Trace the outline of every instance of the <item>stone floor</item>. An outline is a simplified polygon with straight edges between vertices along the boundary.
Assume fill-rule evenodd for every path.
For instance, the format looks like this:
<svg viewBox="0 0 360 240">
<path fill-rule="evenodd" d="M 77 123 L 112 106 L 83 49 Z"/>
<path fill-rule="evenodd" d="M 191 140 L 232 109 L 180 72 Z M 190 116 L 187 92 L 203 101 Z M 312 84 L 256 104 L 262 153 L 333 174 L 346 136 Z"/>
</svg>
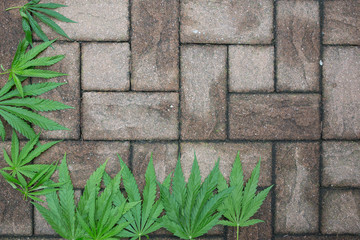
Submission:
<svg viewBox="0 0 360 240">
<path fill-rule="evenodd" d="M 237 150 L 240 154 L 247 177 L 261 156 L 262 160 L 260 186 L 276 185 L 257 215 L 266 222 L 242 230 L 241 239 L 314 240 L 341 240 L 360 239 L 360 0 L 88 0 L 52 0 L 70 6 L 59 11 L 79 24 L 59 24 L 76 41 L 58 40 L 54 49 L 44 54 L 65 53 L 67 58 L 52 68 L 70 75 L 56 80 L 69 83 L 48 96 L 74 106 L 75 109 L 47 115 L 73 130 L 66 132 L 45 132 L 42 139 L 66 139 L 36 160 L 42 162 L 57 160 L 66 152 L 70 163 L 72 178 L 77 189 L 81 190 L 89 173 L 109 157 L 108 172 L 115 174 L 119 168 L 116 153 L 128 162 L 141 182 L 151 151 L 154 156 L 158 179 L 162 180 L 174 168 L 179 152 L 187 176 L 195 150 L 204 175 L 208 173 L 217 158 L 221 158 L 221 169 L 227 177 Z M 53 239 L 57 237 L 34 208 L 0 179 L 0 239 Z M 18 42 L 23 36 L 18 11 L 4 12 L 5 7 L 23 4 L 25 0 L 0 0 L 0 56 L 2 65 L 9 64 Z M 207 239 L 235 239 L 234 232 L 229 228 L 217 227 L 210 232 Z M 151 239 L 170 239 L 168 232 L 160 231 Z M 52 38 L 58 37 L 48 31 Z"/>
</svg>

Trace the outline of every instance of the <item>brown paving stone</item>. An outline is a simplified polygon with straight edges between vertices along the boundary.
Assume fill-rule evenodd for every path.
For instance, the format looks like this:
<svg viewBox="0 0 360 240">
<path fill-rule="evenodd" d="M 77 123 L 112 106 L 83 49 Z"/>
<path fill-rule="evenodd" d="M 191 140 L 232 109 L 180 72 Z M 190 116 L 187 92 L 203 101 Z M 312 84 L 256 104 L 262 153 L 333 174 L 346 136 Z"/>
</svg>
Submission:
<svg viewBox="0 0 360 240">
<path fill-rule="evenodd" d="M 323 39 L 325 44 L 360 44 L 360 0 L 348 0 L 346 1 L 336 0 L 333 1 L 324 1 L 324 28 L 323 30 L 324 34 Z"/>
<path fill-rule="evenodd" d="M 277 49 L 277 89 L 280 91 L 318 91 L 319 87 L 320 34 L 319 5 L 317 1 L 286 0 L 282 0 L 277 2 L 277 39 L 276 43 Z"/>
<path fill-rule="evenodd" d="M 323 142 L 323 158 L 322 181 L 322 185 L 328 187 L 336 186 L 337 187 L 360 187 L 360 143 L 356 142 Z"/>
<path fill-rule="evenodd" d="M 251 219 L 260 219 L 264 221 L 264 223 L 261 223 L 247 227 L 240 228 L 239 240 L 240 239 L 244 240 L 265 239 L 271 239 L 272 237 L 272 228 L 271 224 L 272 220 L 271 207 L 271 191 L 263 203 L 259 210 Z M 236 227 L 228 227 L 228 236 L 227 234 L 229 240 L 236 239 Z"/>
<path fill-rule="evenodd" d="M 130 85 L 129 76 L 129 71 L 130 49 L 128 43 L 89 43 L 87 44 L 83 44 L 82 49 L 82 89 L 87 90 L 118 90 L 120 91 L 129 90 Z"/>
<path fill-rule="evenodd" d="M 270 92 L 274 91 L 274 50 L 273 46 L 268 46 L 264 47 L 258 46 L 229 46 L 229 91 L 234 92 L 249 92 L 253 91 Z"/>
<path fill-rule="evenodd" d="M 69 7 L 62 8 L 58 8 L 57 11 L 72 20 L 78 23 L 67 23 L 54 20 L 67 34 L 72 40 L 89 41 L 127 41 L 129 38 L 129 34 L 128 30 L 129 26 L 128 0 L 108 0 L 104 1 L 92 0 L 79 0 L 75 1 L 71 0 L 57 0 L 56 3 L 67 5 Z M 41 24 L 42 28 L 49 38 L 53 38 L 67 39 L 62 37 L 45 25 Z"/>
<path fill-rule="evenodd" d="M 59 82 L 63 83 L 66 82 L 67 84 L 61 86 L 42 95 L 41 98 L 45 98 L 61 102 L 70 106 L 74 107 L 74 109 L 65 109 L 65 110 L 42 113 L 40 114 L 51 119 L 68 128 L 70 131 L 62 130 L 64 131 L 43 131 L 42 138 L 49 139 L 78 139 L 80 136 L 80 112 L 79 108 L 80 90 L 80 76 L 79 72 L 80 66 L 80 49 L 78 43 L 53 43 L 54 49 L 50 48 L 40 55 L 41 57 L 48 56 L 53 56 L 62 54 L 66 55 L 64 59 L 58 63 L 48 68 L 50 70 L 68 74 L 69 75 L 48 80 L 44 79 L 34 79 L 32 83 L 53 82 Z M 39 130 L 38 126 L 36 129 Z"/>
<path fill-rule="evenodd" d="M 323 134 L 325 139 L 337 138 L 338 139 L 356 139 L 360 138 L 360 100 L 359 96 L 360 86 L 360 47 L 326 47 L 324 51 L 323 90 L 324 97 L 323 99 L 324 111 Z"/>
<path fill-rule="evenodd" d="M 133 156 L 132 165 L 133 173 L 137 181 L 140 190 L 142 190 L 145 184 L 145 176 L 146 170 L 152 153 L 153 156 L 153 161 L 158 181 L 163 182 L 164 180 L 175 168 L 178 157 L 178 143 L 133 143 Z"/>
<path fill-rule="evenodd" d="M 276 145 L 276 200 L 275 233 L 316 233 L 318 229 L 318 223 L 319 173 L 319 169 L 320 147 L 318 143 L 280 143 Z"/>
<path fill-rule="evenodd" d="M 175 0 L 134 0 L 132 3 L 132 10 L 131 14 L 132 22 L 132 34 L 131 38 L 132 50 L 132 90 L 161 91 L 178 90 L 179 84 L 178 85 L 179 71 L 178 67 L 179 57 L 178 58 L 179 50 L 178 34 L 179 18 L 179 1 Z"/>
<path fill-rule="evenodd" d="M 120 164 L 117 155 L 118 153 L 126 163 L 128 163 L 130 144 L 127 142 L 119 142 L 113 141 L 109 142 L 105 141 L 100 141 L 96 142 L 90 141 L 65 141 L 55 145 L 48 151 L 39 156 L 35 163 L 48 163 L 62 159 L 64 154 L 67 153 L 67 160 L 73 184 L 75 188 L 83 188 L 91 174 L 102 164 L 108 159 L 106 170 L 113 178 L 116 175 L 120 169 Z M 58 175 L 55 172 L 55 177 Z"/>
<path fill-rule="evenodd" d="M 181 48 L 181 69 L 182 73 L 181 82 L 181 138 L 186 140 L 191 139 L 225 139 L 226 137 L 226 57 L 226 46 L 186 46 Z"/>
<path fill-rule="evenodd" d="M 186 180 L 190 174 L 195 153 L 198 161 L 203 179 L 209 174 L 216 161 L 220 158 L 220 170 L 228 180 L 237 152 L 239 151 L 244 173 L 246 180 L 250 177 L 251 172 L 261 158 L 262 162 L 261 167 L 261 171 L 259 185 L 262 186 L 267 186 L 271 185 L 271 166 L 272 156 L 271 143 L 181 143 L 181 162 Z"/>
<path fill-rule="evenodd" d="M 230 94 L 229 117 L 230 139 L 257 139 L 261 140 L 300 139 L 320 139 L 320 133 L 319 94 L 291 94 L 249 95 L 242 95 Z"/>
<path fill-rule="evenodd" d="M 360 234 L 360 190 L 328 190 L 323 194 L 322 215 L 321 232 L 324 234 Z"/>
<path fill-rule="evenodd" d="M 360 237 L 356 236 L 347 236 L 343 235 L 339 236 L 315 236 L 317 235 L 311 236 L 311 235 L 309 236 L 289 236 L 277 237 L 274 239 L 279 240 L 359 240 L 360 238 Z"/>
<path fill-rule="evenodd" d="M 137 140 L 160 139 L 168 140 L 178 138 L 178 93 L 84 93 L 83 98 L 83 133 L 84 139 L 95 140 Z"/>
<path fill-rule="evenodd" d="M 240 0 L 236 1 L 228 0 L 219 1 L 205 0 L 200 0 L 196 1 L 190 0 L 183 0 L 181 3 L 181 41 L 195 43 L 246 43 L 250 44 L 271 43 L 273 36 L 272 32 L 273 28 L 273 2 L 269 0 L 261 0 L 257 1 L 247 0 Z"/>
</svg>

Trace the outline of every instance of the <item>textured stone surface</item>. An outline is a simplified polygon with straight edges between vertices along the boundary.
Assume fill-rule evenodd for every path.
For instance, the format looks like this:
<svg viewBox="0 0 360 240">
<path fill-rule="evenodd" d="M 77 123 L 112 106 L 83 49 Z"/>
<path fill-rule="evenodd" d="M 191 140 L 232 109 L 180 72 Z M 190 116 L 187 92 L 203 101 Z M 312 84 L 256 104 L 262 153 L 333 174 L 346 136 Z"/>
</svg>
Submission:
<svg viewBox="0 0 360 240">
<path fill-rule="evenodd" d="M 356 236 L 348 236 L 344 235 L 336 236 L 319 236 L 315 235 L 313 236 L 309 235 L 311 236 L 289 236 L 277 237 L 274 239 L 279 240 L 359 240 L 360 238 L 360 237 Z"/>
<path fill-rule="evenodd" d="M 42 79 L 33 79 L 33 83 L 37 83 L 49 81 L 55 82 L 68 83 L 42 95 L 40 97 L 58 101 L 73 107 L 75 109 L 65 109 L 65 110 L 41 113 L 44 116 L 53 120 L 70 129 L 70 131 L 43 131 L 42 138 L 63 139 L 78 139 L 80 136 L 80 112 L 79 108 L 80 96 L 80 76 L 79 72 L 80 66 L 80 49 L 78 43 L 53 43 L 54 49 L 49 48 L 39 56 L 53 56 L 61 54 L 65 54 L 67 56 L 62 61 L 48 68 L 50 70 L 68 74 L 68 76 L 54 78 L 50 80 Z"/>
<path fill-rule="evenodd" d="M 358 139 L 360 136 L 360 99 L 359 95 L 360 87 L 360 47 L 326 47 L 324 54 L 323 85 L 324 96 L 323 100 L 324 112 L 323 133 L 323 137 L 329 139 L 333 138 L 348 139 Z"/>
<path fill-rule="evenodd" d="M 262 163 L 261 166 L 261 171 L 259 183 L 260 186 L 267 186 L 271 185 L 271 159 L 272 161 L 271 152 L 271 143 L 181 143 L 181 162 L 186 180 L 190 174 L 194 157 L 194 153 L 196 153 L 197 158 L 202 176 L 202 180 L 209 174 L 218 158 L 220 157 L 220 170 L 228 180 L 237 152 L 239 151 L 244 173 L 246 180 L 250 177 L 251 172 L 258 162 L 261 156 Z"/>
<path fill-rule="evenodd" d="M 121 91 L 128 90 L 130 86 L 129 75 L 130 47 L 128 43 L 90 43 L 82 45 L 82 89 L 87 90 L 117 90 Z"/>
<path fill-rule="evenodd" d="M 277 39 L 276 43 L 277 49 L 277 89 L 280 91 L 319 91 L 319 69 L 320 47 L 320 30 L 319 5 L 317 1 L 294 1 L 282 0 L 277 2 Z"/>
<path fill-rule="evenodd" d="M 226 137 L 226 57 L 226 47 L 222 46 L 187 46 L 181 48 L 181 69 L 182 73 L 181 78 L 181 139 L 225 139 Z"/>
<path fill-rule="evenodd" d="M 98 140 L 107 139 L 116 140 L 155 139 L 178 139 L 178 93 L 84 93 L 83 98 L 83 121 L 82 123 L 84 139 Z"/>
<path fill-rule="evenodd" d="M 322 185 L 328 187 L 332 186 L 341 187 L 360 187 L 360 143 L 356 142 L 323 142 L 323 161 L 322 178 Z"/>
<path fill-rule="evenodd" d="M 266 47 L 256 46 L 229 46 L 229 90 L 232 92 L 248 92 L 255 91 L 266 92 L 270 92 L 274 90 L 274 48 L 271 46 Z"/>
<path fill-rule="evenodd" d="M 264 223 L 261 223 L 247 227 L 241 228 L 240 229 L 239 239 L 245 240 L 266 239 L 271 239 L 272 237 L 272 228 L 271 224 L 272 220 L 271 209 L 271 193 L 272 195 L 271 191 L 269 194 L 258 211 L 251 219 L 260 219 L 264 221 Z M 231 240 L 237 238 L 236 231 L 236 227 L 228 227 L 228 232 L 227 239 Z"/>
<path fill-rule="evenodd" d="M 117 174 L 120 169 L 120 164 L 117 155 L 118 153 L 126 163 L 128 163 L 130 147 L 129 142 L 103 141 L 94 142 L 92 141 L 65 141 L 55 145 L 48 151 L 37 158 L 36 163 L 51 163 L 54 161 L 62 159 L 64 154 L 67 153 L 67 160 L 73 184 L 75 188 L 84 188 L 86 182 L 92 173 L 102 164 L 108 159 L 106 171 L 113 177 Z M 53 177 L 57 178 L 57 172 Z"/>
<path fill-rule="evenodd" d="M 181 3 L 181 42 L 204 43 L 247 43 L 251 44 L 260 43 L 271 43 L 273 36 L 272 32 L 273 26 L 273 3 L 269 0 L 261 0 L 257 1 L 247 0 L 240 0 L 236 1 L 228 0 L 219 1 L 205 0 L 200 0 L 196 1 L 190 0 L 183 0 Z"/>
<path fill-rule="evenodd" d="M 69 6 L 65 8 L 58 8 L 57 11 L 72 20 L 78 23 L 67 23 L 54 20 L 67 34 L 72 40 L 89 41 L 127 41 L 129 38 L 129 25 L 128 0 L 108 0 L 104 1 L 92 0 L 79 0 L 75 1 L 71 0 L 57 0 L 57 3 Z M 43 24 L 41 24 L 42 28 L 49 38 L 56 38 L 65 39 Z"/>
<path fill-rule="evenodd" d="M 329 190 L 323 195 L 322 216 L 321 232 L 325 234 L 360 234 L 360 190 Z"/>
<path fill-rule="evenodd" d="M 133 156 L 132 165 L 133 173 L 137 181 L 140 190 L 142 190 L 145 184 L 145 173 L 152 153 L 153 156 L 153 161 L 156 173 L 157 179 L 159 182 L 163 182 L 163 181 L 175 168 L 178 157 L 178 143 L 133 143 Z"/>
<path fill-rule="evenodd" d="M 318 229 L 318 223 L 319 173 L 319 169 L 320 147 L 318 143 L 280 143 L 276 145 L 276 200 L 275 231 L 278 233 L 315 233 Z"/>
<path fill-rule="evenodd" d="M 179 1 L 175 0 L 134 0 L 132 3 L 132 34 L 131 38 L 132 50 L 132 90 L 161 91 L 177 90 L 179 86 L 179 38 L 178 34 L 179 20 Z"/>
<path fill-rule="evenodd" d="M 264 140 L 295 139 L 320 139 L 319 95 L 315 94 L 288 94 L 266 95 L 242 95 L 230 94 L 229 117 L 230 139 L 260 139 Z"/>
<path fill-rule="evenodd" d="M 360 44 L 360 0 L 348 0 L 346 1 L 336 0 L 333 1 L 324 1 L 324 30 L 323 28 L 324 35 L 323 39 L 325 44 Z"/>
</svg>

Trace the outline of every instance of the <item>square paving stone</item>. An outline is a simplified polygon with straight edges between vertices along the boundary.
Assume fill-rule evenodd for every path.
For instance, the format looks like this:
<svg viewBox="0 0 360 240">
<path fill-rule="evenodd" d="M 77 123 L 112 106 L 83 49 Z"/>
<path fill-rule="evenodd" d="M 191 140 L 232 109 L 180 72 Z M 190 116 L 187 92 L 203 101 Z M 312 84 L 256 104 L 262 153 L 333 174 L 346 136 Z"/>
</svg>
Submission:
<svg viewBox="0 0 360 240">
<path fill-rule="evenodd" d="M 78 43 L 53 43 L 54 50 L 50 47 L 40 55 L 42 57 L 60 55 L 65 55 L 64 59 L 58 63 L 45 69 L 68 74 L 67 76 L 59 77 L 48 80 L 44 79 L 33 79 L 33 83 L 52 82 L 68 83 L 63 85 L 40 96 L 42 98 L 58 101 L 73 107 L 75 109 L 67 109 L 59 111 L 47 112 L 40 113 L 44 116 L 55 121 L 71 130 L 69 131 L 64 130 L 60 131 L 43 131 L 41 137 L 47 139 L 78 139 L 80 136 L 80 62 L 80 48 Z M 36 130 L 41 130 L 37 126 Z"/>
<path fill-rule="evenodd" d="M 274 89 L 274 46 L 229 46 L 229 91 L 234 92 L 251 92 L 255 91 L 264 92 L 272 92 Z"/>
<path fill-rule="evenodd" d="M 193 139 L 225 139 L 226 137 L 226 72 L 226 60 L 227 50 L 225 46 L 186 46 L 181 48 L 181 138 L 186 140 Z"/>
<path fill-rule="evenodd" d="M 68 23 L 55 20 L 55 21 L 66 33 L 72 40 L 87 41 L 127 41 L 129 38 L 129 0 L 108 0 L 104 1 L 92 0 L 57 0 L 56 3 L 67 5 L 69 7 L 59 8 L 55 10 L 70 19 L 78 23 Z M 66 38 L 62 37 L 44 24 L 40 24 L 47 36 L 52 39 L 57 38 L 64 40 L 69 40 Z"/>
<path fill-rule="evenodd" d="M 214 166 L 215 162 L 220 158 L 220 164 L 219 162 L 220 169 L 226 179 L 228 180 L 230 175 L 231 170 L 238 151 L 239 151 L 242 165 L 246 181 L 250 177 L 251 173 L 261 157 L 261 171 L 259 183 L 259 186 L 271 186 L 272 151 L 272 147 L 271 143 L 185 143 L 181 143 L 181 162 L 186 180 L 189 177 L 194 159 L 194 154 L 196 154 L 203 180 L 208 175 Z"/>
<path fill-rule="evenodd" d="M 179 86 L 179 29 L 179 0 L 134 0 L 131 7 L 132 29 L 131 43 L 132 53 L 132 74 L 131 85 L 133 90 L 140 91 L 165 91 L 178 90 Z"/>
<path fill-rule="evenodd" d="M 273 36 L 273 1 L 269 0 L 261 0 L 257 1 L 247 0 L 240 0 L 236 1 L 228 0 L 219 1 L 207 0 L 183 0 L 181 3 L 181 42 L 189 43 L 232 43 L 237 44 L 241 43 L 252 44 L 262 44 L 271 43 Z"/>
<path fill-rule="evenodd" d="M 322 185 L 328 187 L 360 187 L 360 143 L 356 142 L 323 142 L 323 158 L 322 181 Z"/>
<path fill-rule="evenodd" d="M 319 91 L 319 85 L 320 36 L 320 28 L 319 5 L 317 1 L 294 1 L 282 0 L 277 2 L 277 39 L 276 43 L 277 51 L 277 89 L 280 91 Z"/>
<path fill-rule="evenodd" d="M 303 234 L 304 233 L 316 233 L 318 229 L 319 180 L 319 173 L 320 145 L 317 143 L 280 143 L 276 145 L 276 210 L 275 219 L 275 232 L 284 234 L 289 233 Z"/>
<path fill-rule="evenodd" d="M 360 190 L 329 190 L 324 192 L 323 198 L 322 209 L 322 217 L 321 232 L 324 234 L 360 234 Z"/>
<path fill-rule="evenodd" d="M 83 119 L 82 126 L 84 139 L 91 140 L 154 140 L 156 139 L 169 140 L 178 138 L 178 102 L 179 98 L 177 93 L 92 93 L 88 92 L 83 94 Z"/>
<path fill-rule="evenodd" d="M 130 48 L 128 43 L 90 43 L 82 45 L 82 90 L 101 90 L 124 91 L 129 90 L 130 85 L 129 74 Z"/>
<path fill-rule="evenodd" d="M 360 135 L 360 97 L 359 93 L 360 89 L 360 47 L 325 47 L 324 52 L 323 91 L 324 121 L 323 122 L 323 137 L 326 139 L 359 139 Z"/>
<path fill-rule="evenodd" d="M 85 187 L 86 182 L 92 173 L 102 164 L 108 159 L 106 170 L 112 178 L 120 171 L 120 166 L 117 154 L 119 154 L 124 161 L 128 165 L 130 152 L 130 146 L 129 142 L 105 141 L 65 141 L 57 144 L 42 154 L 36 159 L 35 163 L 44 163 L 49 164 L 55 161 L 63 159 L 64 154 L 66 153 L 67 161 L 74 188 L 80 189 Z M 57 179 L 57 173 L 55 173 L 54 178 Z"/>
<path fill-rule="evenodd" d="M 320 139 L 320 115 L 319 108 L 320 96 L 317 94 L 261 94 L 257 95 L 253 94 L 231 94 L 229 104 L 229 123 L 230 139 L 237 139 L 264 140 L 285 140 L 316 139 Z"/>
<path fill-rule="evenodd" d="M 324 28 L 323 30 L 324 34 L 323 39 L 325 44 L 360 44 L 360 0 L 349 0 L 345 1 L 339 0 L 335 0 L 331 1 L 324 1 Z"/>
</svg>

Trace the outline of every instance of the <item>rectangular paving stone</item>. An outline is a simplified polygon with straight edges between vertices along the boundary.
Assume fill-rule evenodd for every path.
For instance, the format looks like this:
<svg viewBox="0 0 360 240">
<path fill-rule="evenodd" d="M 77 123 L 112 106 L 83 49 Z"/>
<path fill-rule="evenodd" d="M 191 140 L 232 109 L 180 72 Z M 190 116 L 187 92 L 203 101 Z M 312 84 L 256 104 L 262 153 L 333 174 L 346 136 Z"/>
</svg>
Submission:
<svg viewBox="0 0 360 240">
<path fill-rule="evenodd" d="M 275 226 L 275 232 L 284 234 L 289 233 L 315 233 L 318 231 L 319 177 L 319 169 L 320 147 L 318 143 L 303 143 L 279 143 L 275 145 L 276 149 L 276 168 L 275 172 L 276 176 L 276 203 Z"/>
<path fill-rule="evenodd" d="M 339 139 L 358 139 L 360 136 L 360 96 L 359 98 L 360 82 L 359 80 L 360 76 L 360 47 L 326 47 L 324 50 L 323 86 L 323 104 L 324 110 L 323 133 L 323 137 L 326 139 L 330 139 L 334 138 Z"/>
<path fill-rule="evenodd" d="M 328 187 L 360 187 L 360 143 L 356 142 L 323 142 L 322 177 L 322 185 Z"/>
<path fill-rule="evenodd" d="M 320 96 L 317 94 L 272 94 L 250 95 L 246 94 L 242 95 L 235 94 L 231 94 L 229 106 L 229 123 L 230 139 L 237 139 L 262 140 L 288 140 L 311 139 L 320 139 L 320 119 L 319 106 Z"/>
<path fill-rule="evenodd" d="M 178 90 L 179 84 L 179 70 L 178 66 L 179 62 L 179 0 L 134 0 L 131 5 L 132 33 L 131 37 L 132 55 L 132 74 L 131 85 L 133 90 L 138 91 L 174 91 Z"/>
<path fill-rule="evenodd" d="M 272 147 L 271 143 L 189 143 L 181 143 L 181 162 L 186 180 L 189 177 L 194 159 L 194 153 L 196 154 L 203 180 L 208 175 L 214 166 L 216 161 L 220 158 L 220 169 L 226 179 L 228 180 L 230 175 L 231 170 L 238 151 L 239 151 L 245 178 L 247 180 L 250 176 L 252 171 L 261 157 L 261 171 L 259 183 L 259 186 L 271 186 L 272 151 Z"/>
<path fill-rule="evenodd" d="M 323 39 L 324 43 L 329 44 L 360 44 L 360 0 L 349 0 L 345 1 L 337 0 L 332 1 L 324 1 L 324 18 Z"/>
<path fill-rule="evenodd" d="M 106 170 L 110 176 L 114 177 L 120 169 L 120 164 L 117 155 L 118 153 L 124 161 L 128 164 L 130 151 L 130 146 L 129 142 L 105 141 L 65 141 L 57 144 L 47 151 L 42 154 L 36 159 L 35 163 L 46 163 L 48 164 L 62 159 L 65 153 L 67 154 L 67 160 L 73 185 L 76 189 L 84 188 L 86 182 L 92 173 L 102 164 L 108 159 Z M 57 179 L 57 173 L 55 173 L 54 178 Z"/>
<path fill-rule="evenodd" d="M 69 131 L 64 130 L 60 131 L 42 131 L 42 138 L 47 139 L 78 139 L 80 136 L 80 72 L 80 48 L 78 43 L 54 43 L 53 45 L 54 49 L 50 48 L 40 55 L 42 57 L 47 56 L 66 55 L 62 61 L 46 69 L 68 74 L 68 76 L 59 77 L 48 80 L 44 79 L 33 79 L 33 83 L 52 82 L 59 82 L 63 83 L 66 82 L 67 84 L 63 85 L 40 96 L 42 98 L 58 101 L 73 107 L 75 109 L 67 109 L 59 111 L 45 112 L 40 114 L 55 121 L 71 130 Z M 41 128 L 36 127 L 37 131 Z"/>
<path fill-rule="evenodd" d="M 271 191 L 265 200 L 264 200 L 263 204 L 258 211 L 251 219 L 260 219 L 264 221 L 263 223 L 258 223 L 258 224 L 247 227 L 240 228 L 239 240 L 240 239 L 244 240 L 265 239 L 272 239 L 272 228 L 271 224 L 272 220 L 271 207 L 271 196 L 272 192 Z M 237 239 L 236 227 L 228 227 L 228 230 L 227 239 L 231 240 L 232 239 Z"/>
<path fill-rule="evenodd" d="M 128 43 L 86 43 L 82 45 L 82 90 L 98 90 L 121 91 L 129 90 L 130 85 L 129 74 L 130 48 Z"/>
<path fill-rule="evenodd" d="M 309 235 L 311 236 L 289 236 L 277 237 L 274 239 L 279 240 L 359 240 L 360 238 L 360 237 L 356 236 L 348 236 L 344 235 L 336 236 L 319 236 L 315 235 L 313 236 Z"/>
<path fill-rule="evenodd" d="M 229 91 L 234 92 L 251 92 L 255 91 L 264 92 L 272 92 L 274 89 L 274 46 L 229 46 Z"/>
<path fill-rule="evenodd" d="M 181 3 L 181 42 L 188 43 L 208 43 L 261 44 L 271 43 L 273 36 L 273 2 L 269 0 L 261 0 L 257 1 L 247 0 L 240 0 L 236 1 L 228 0 L 219 1 L 207 0 L 200 0 L 196 1 L 190 0 L 183 0 Z"/>
<path fill-rule="evenodd" d="M 93 140 L 149 140 L 160 139 L 169 140 L 178 138 L 178 104 L 179 98 L 177 93 L 92 93 L 88 92 L 83 94 L 82 111 L 83 120 L 82 125 L 83 135 L 84 139 Z"/>
<path fill-rule="evenodd" d="M 320 44 L 320 28 L 319 5 L 317 1 L 285 0 L 277 1 L 277 39 L 276 43 L 277 55 L 277 91 L 319 91 L 319 76 Z"/>
<path fill-rule="evenodd" d="M 128 10 L 129 4 L 129 0 L 108 0 L 104 1 L 92 0 L 79 0 L 75 1 L 71 0 L 57 0 L 56 3 L 67 5 L 68 7 L 55 9 L 60 13 L 78 23 L 67 23 L 54 20 L 66 33 L 71 39 L 79 41 L 127 41 L 129 38 L 129 14 Z M 64 40 L 67 40 L 67 38 L 62 37 L 44 24 L 41 24 L 41 26 L 48 37 L 52 39 L 57 38 Z"/>
<path fill-rule="evenodd" d="M 193 139 L 226 139 L 226 134 L 226 60 L 227 50 L 225 46 L 186 46 L 181 48 L 181 138 L 186 140 Z"/>
<path fill-rule="evenodd" d="M 323 196 L 322 211 L 321 233 L 326 234 L 360 234 L 360 190 L 326 190 Z"/>
</svg>

